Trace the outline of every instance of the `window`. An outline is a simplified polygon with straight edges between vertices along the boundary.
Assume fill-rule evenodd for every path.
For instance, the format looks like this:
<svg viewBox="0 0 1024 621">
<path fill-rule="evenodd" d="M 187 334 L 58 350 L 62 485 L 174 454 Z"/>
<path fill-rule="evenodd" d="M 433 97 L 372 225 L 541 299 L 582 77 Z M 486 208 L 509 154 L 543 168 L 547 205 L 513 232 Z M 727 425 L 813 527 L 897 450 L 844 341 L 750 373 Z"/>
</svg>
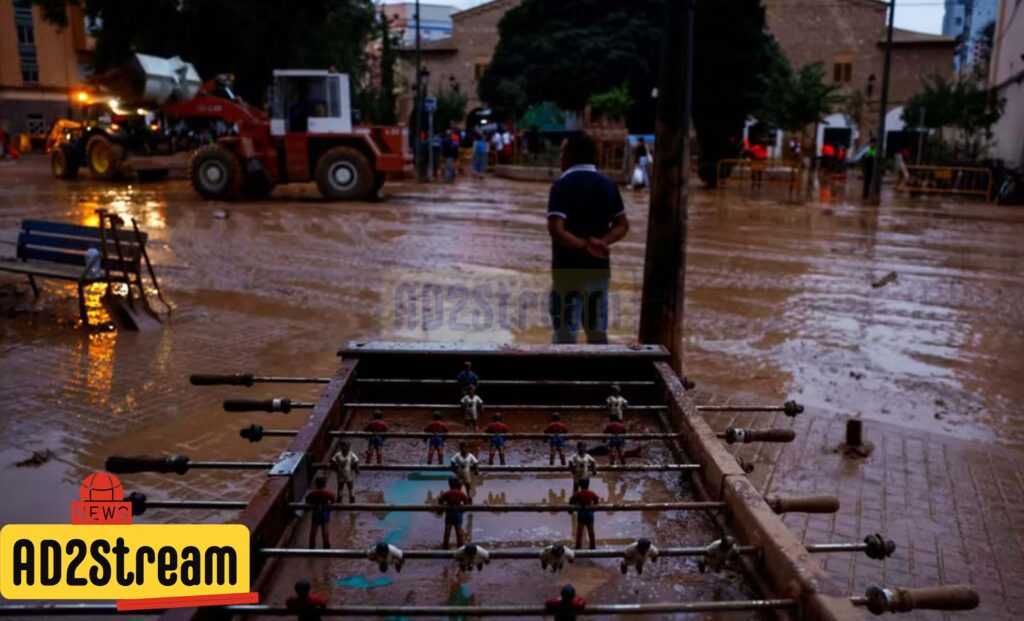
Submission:
<svg viewBox="0 0 1024 621">
<path fill-rule="evenodd" d="M 854 57 L 853 54 L 840 54 L 833 57 L 833 82 L 838 83 L 848 83 L 852 81 L 852 69 Z"/>
<path fill-rule="evenodd" d="M 16 28 L 17 40 L 19 45 L 29 45 L 34 44 L 34 31 L 31 25 L 16 24 Z"/>
<path fill-rule="evenodd" d="M 31 3 L 27 0 L 14 0 L 14 18 L 20 62 L 20 69 L 23 83 L 34 84 L 39 82 L 39 67 L 34 34 L 33 16 Z"/>
<path fill-rule="evenodd" d="M 26 126 L 28 133 L 33 135 L 46 134 L 46 125 L 45 120 L 42 114 L 33 113 L 26 115 Z"/>
<path fill-rule="evenodd" d="M 489 65 L 489 63 L 485 62 L 478 62 L 474 65 L 474 76 L 475 80 L 480 81 L 486 72 Z"/>
</svg>

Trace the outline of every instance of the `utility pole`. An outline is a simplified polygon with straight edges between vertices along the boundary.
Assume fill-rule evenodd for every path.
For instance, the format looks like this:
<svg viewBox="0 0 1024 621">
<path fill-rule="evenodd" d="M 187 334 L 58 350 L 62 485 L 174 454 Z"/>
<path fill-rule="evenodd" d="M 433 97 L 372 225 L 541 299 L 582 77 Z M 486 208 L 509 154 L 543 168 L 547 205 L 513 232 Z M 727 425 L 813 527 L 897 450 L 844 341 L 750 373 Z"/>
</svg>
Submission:
<svg viewBox="0 0 1024 621">
<path fill-rule="evenodd" d="M 420 0 L 415 0 L 415 24 L 416 76 L 414 106 L 415 116 L 413 145 L 414 151 L 414 161 L 415 175 L 419 178 L 421 167 L 421 148 L 420 137 L 422 125 L 422 66 L 420 12 Z"/>
<path fill-rule="evenodd" d="M 916 157 L 916 164 L 920 166 L 923 148 L 923 141 L 925 129 L 924 127 L 926 110 L 922 105 L 919 117 L 918 128 L 918 141 Z"/>
<path fill-rule="evenodd" d="M 682 351 L 688 196 L 688 181 L 690 164 L 689 133 L 692 110 L 692 88 L 694 20 L 696 0 L 680 0 L 665 3 L 665 29 L 663 33 L 661 71 L 658 98 L 654 167 L 650 201 L 639 340 L 646 344 L 660 344 L 670 350 L 673 368 L 682 373 Z"/>
<path fill-rule="evenodd" d="M 873 203 L 879 204 L 882 182 L 881 178 L 884 171 L 886 120 L 891 68 L 892 44 L 894 26 L 895 0 L 889 0 L 889 12 L 880 98 L 880 105 L 876 154 L 872 167 L 872 183 L 870 195 Z"/>
</svg>

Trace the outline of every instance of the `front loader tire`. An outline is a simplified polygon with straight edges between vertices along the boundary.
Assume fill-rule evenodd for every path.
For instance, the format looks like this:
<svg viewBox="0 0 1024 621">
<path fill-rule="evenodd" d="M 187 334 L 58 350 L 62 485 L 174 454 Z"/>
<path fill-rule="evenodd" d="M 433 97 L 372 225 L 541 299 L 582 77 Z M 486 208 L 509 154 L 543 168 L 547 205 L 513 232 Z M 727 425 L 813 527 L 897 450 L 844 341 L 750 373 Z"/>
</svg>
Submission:
<svg viewBox="0 0 1024 621">
<path fill-rule="evenodd" d="M 241 161 L 228 149 L 218 144 L 209 144 L 199 148 L 190 156 L 188 171 L 192 186 L 197 193 L 205 198 L 215 200 L 233 200 L 238 197 L 243 188 L 244 178 Z"/>
<path fill-rule="evenodd" d="M 85 150 L 87 163 L 93 178 L 103 180 L 113 179 L 121 173 L 121 169 L 124 158 L 124 148 L 120 145 L 115 143 L 104 134 L 96 134 L 88 139 Z"/>
<path fill-rule="evenodd" d="M 333 200 L 364 200 L 372 194 L 375 182 L 374 173 L 367 157 L 357 149 L 349 147 L 335 147 L 325 152 L 320 158 L 316 167 L 316 179 L 319 190 L 323 197 Z"/>
<path fill-rule="evenodd" d="M 79 167 L 78 159 L 74 154 L 73 150 L 69 145 L 63 144 L 59 144 L 51 152 L 51 172 L 55 178 L 67 180 L 73 180 L 77 178 Z"/>
</svg>

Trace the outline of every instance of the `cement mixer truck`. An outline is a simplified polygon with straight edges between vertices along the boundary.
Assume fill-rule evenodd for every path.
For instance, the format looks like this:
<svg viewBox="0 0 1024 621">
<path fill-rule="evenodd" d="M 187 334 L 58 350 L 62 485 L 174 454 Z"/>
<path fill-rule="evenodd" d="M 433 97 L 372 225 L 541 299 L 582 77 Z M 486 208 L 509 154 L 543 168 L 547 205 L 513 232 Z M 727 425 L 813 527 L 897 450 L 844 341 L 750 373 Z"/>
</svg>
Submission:
<svg viewBox="0 0 1024 621">
<path fill-rule="evenodd" d="M 167 115 L 164 107 L 173 103 L 190 101 L 202 92 L 201 80 L 193 66 L 177 57 L 166 59 L 137 53 L 129 64 L 93 78 L 99 90 L 78 93 L 73 101 L 82 108 L 80 120 L 63 119 L 54 124 L 47 141 L 54 177 L 73 180 L 83 166 L 88 168 L 94 178 L 107 179 L 133 175 L 142 178 L 158 178 L 166 175 L 169 167 L 182 166 L 185 159 L 184 153 L 196 147 L 206 133 L 215 131 L 217 119 L 196 117 L 178 118 Z M 173 154 L 179 154 L 176 163 Z"/>
<path fill-rule="evenodd" d="M 234 96 L 229 80 L 218 78 L 201 84 L 193 66 L 177 58 L 164 59 L 138 54 L 131 64 L 97 78 L 111 92 L 126 96 L 96 102 L 83 122 L 53 127 L 51 157 L 53 175 L 66 179 L 74 178 L 81 166 L 88 166 L 94 177 L 105 179 L 130 173 L 144 179 L 167 175 L 166 156 L 189 151 L 188 174 L 195 192 L 206 198 L 224 200 L 268 195 L 277 184 L 315 181 L 323 197 L 334 200 L 364 199 L 376 195 L 389 176 L 402 176 L 411 165 L 406 129 L 401 126 L 362 126 L 354 124 L 348 75 L 326 70 L 274 70 L 270 115 Z M 145 104 L 157 104 L 155 109 L 144 108 Z"/>
</svg>

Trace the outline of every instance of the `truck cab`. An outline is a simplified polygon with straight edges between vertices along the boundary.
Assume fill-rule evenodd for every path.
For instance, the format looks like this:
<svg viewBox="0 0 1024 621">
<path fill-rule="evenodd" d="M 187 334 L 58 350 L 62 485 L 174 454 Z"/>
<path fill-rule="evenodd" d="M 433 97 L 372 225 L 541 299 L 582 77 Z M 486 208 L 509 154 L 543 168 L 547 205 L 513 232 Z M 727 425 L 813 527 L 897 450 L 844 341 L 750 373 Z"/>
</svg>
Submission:
<svg viewBox="0 0 1024 621">
<path fill-rule="evenodd" d="M 334 73 L 326 70 L 275 70 L 272 91 L 271 124 L 271 135 L 281 137 L 294 133 L 327 134 L 350 134 L 353 130 L 349 78 L 347 74 Z"/>
</svg>

